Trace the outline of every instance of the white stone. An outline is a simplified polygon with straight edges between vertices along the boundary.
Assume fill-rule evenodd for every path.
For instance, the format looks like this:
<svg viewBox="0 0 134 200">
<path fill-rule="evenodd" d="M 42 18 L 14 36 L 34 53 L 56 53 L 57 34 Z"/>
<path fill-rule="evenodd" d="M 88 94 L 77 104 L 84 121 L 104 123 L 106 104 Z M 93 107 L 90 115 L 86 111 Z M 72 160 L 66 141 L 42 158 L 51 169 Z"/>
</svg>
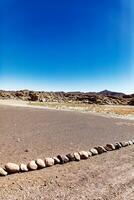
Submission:
<svg viewBox="0 0 134 200">
<path fill-rule="evenodd" d="M 93 154 L 89 151 L 87 151 L 88 155 L 88 157 L 91 157 L 92 155 Z"/>
<path fill-rule="evenodd" d="M 132 145 L 134 143 L 131 141 L 132 140 L 128 141 L 129 145 Z"/>
<path fill-rule="evenodd" d="M 53 166 L 54 164 L 54 159 L 52 158 L 45 158 L 45 163 L 47 167 Z"/>
<path fill-rule="evenodd" d="M 80 161 L 80 156 L 78 152 L 75 152 L 74 155 L 76 161 Z"/>
<path fill-rule="evenodd" d="M 87 159 L 88 157 L 88 152 L 84 151 L 80 151 L 79 154 L 80 154 L 80 158 L 83 159 Z"/>
<path fill-rule="evenodd" d="M 20 169 L 19 165 L 18 165 L 14 163 L 7 163 L 5 166 L 6 171 L 9 173 L 16 173 L 20 171 Z"/>
<path fill-rule="evenodd" d="M 45 161 L 41 159 L 37 159 L 36 161 L 36 165 L 37 164 L 39 168 L 45 168 L 46 166 L 45 162 L 43 162 Z"/>
<path fill-rule="evenodd" d="M 89 152 L 91 152 L 93 156 L 96 155 L 98 155 L 98 153 L 97 149 L 93 148 L 89 150 L 91 151 Z"/>
<path fill-rule="evenodd" d="M 28 170 L 27 165 L 22 163 L 21 165 L 20 163 L 20 168 L 21 172 L 27 172 Z"/>
<path fill-rule="evenodd" d="M 31 161 L 27 164 L 27 168 L 30 170 L 36 170 L 38 167 L 35 161 L 33 160 Z"/>
<path fill-rule="evenodd" d="M 4 169 L 0 167 L 0 176 L 6 176 L 8 174 Z"/>
</svg>

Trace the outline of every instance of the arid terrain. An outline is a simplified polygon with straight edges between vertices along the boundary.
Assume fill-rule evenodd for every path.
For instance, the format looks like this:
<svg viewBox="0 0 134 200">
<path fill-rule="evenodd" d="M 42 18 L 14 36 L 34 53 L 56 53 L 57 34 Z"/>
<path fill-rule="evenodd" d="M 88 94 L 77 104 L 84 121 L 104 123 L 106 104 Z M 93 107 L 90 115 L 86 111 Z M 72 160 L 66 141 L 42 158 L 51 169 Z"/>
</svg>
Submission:
<svg viewBox="0 0 134 200">
<path fill-rule="evenodd" d="M 0 90 L 0 99 L 7 99 L 20 100 L 36 102 L 50 102 L 62 103 L 81 104 L 88 104 L 107 105 L 134 105 L 134 94 L 127 95 L 123 93 L 115 92 L 110 91 L 106 90 L 99 92 L 85 92 L 87 93 L 81 92 L 54 92 L 34 91 L 25 90 L 15 91 L 6 91 Z"/>
<path fill-rule="evenodd" d="M 44 158 L 48 156 L 55 156 L 58 154 L 64 154 L 80 150 L 86 150 L 97 145 L 101 145 L 118 141 L 133 139 L 134 135 L 134 121 L 132 120 L 119 119 L 102 116 L 91 113 L 84 113 L 73 111 L 74 112 L 60 110 L 23 107 L 0 105 L 0 165 L 3 166 L 7 162 L 14 162 L 18 163 L 22 162 L 27 163 L 29 160 L 39 158 Z M 74 162 L 63 165 L 59 165 L 41 170 L 20 174 L 16 174 L 5 177 L 0 177 L 0 199 L 5 200 L 9 199 L 13 200 L 22 199 L 29 200 L 40 199 L 44 200 L 45 199 L 51 200 L 58 199 L 74 200 L 78 199 L 101 200 L 133 200 L 134 192 L 134 164 L 133 160 L 134 154 L 134 147 L 133 145 L 117 151 L 113 151 L 78 162 Z"/>
</svg>

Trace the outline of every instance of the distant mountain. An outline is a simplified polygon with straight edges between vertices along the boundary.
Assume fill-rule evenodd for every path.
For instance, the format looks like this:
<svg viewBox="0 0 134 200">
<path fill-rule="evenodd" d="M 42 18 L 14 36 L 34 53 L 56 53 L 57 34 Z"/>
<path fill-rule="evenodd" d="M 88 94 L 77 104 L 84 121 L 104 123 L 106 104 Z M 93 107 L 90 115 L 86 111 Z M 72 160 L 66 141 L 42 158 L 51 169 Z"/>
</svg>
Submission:
<svg viewBox="0 0 134 200">
<path fill-rule="evenodd" d="M 100 92 L 97 94 L 108 96 L 121 97 L 125 95 L 124 93 L 116 92 L 111 91 L 107 90 L 104 90 Z"/>
</svg>

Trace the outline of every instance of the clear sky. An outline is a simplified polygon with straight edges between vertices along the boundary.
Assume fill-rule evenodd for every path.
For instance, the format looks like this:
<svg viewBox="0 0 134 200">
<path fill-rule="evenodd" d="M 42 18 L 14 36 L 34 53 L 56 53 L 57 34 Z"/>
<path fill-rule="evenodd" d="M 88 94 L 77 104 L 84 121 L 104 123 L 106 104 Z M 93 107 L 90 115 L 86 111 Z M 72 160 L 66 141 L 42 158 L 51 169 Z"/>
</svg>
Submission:
<svg viewBox="0 0 134 200">
<path fill-rule="evenodd" d="M 121 91 L 128 93 L 134 93 L 134 67 L 133 63 L 134 55 L 134 27 L 133 23 L 134 13 L 134 0 L 37 0 L 1 0 L 0 3 L 0 89 L 27 89 L 51 91 L 98 91 L 106 89 L 110 90 Z"/>
</svg>

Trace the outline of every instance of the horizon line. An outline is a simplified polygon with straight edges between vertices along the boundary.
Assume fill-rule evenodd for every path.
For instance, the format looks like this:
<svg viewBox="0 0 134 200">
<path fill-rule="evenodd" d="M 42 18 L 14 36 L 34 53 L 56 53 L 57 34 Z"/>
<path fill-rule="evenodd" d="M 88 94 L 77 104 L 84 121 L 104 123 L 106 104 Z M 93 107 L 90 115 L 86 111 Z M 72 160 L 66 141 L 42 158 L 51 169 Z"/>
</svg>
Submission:
<svg viewBox="0 0 134 200">
<path fill-rule="evenodd" d="M 13 92 L 22 91 L 26 91 L 41 92 L 49 92 L 56 93 L 60 92 L 69 93 L 94 93 L 109 92 L 120 93 L 129 95 L 134 94 L 134 92 L 130 93 L 118 91 L 116 90 L 117 91 L 113 90 L 109 90 L 107 89 L 96 91 L 87 91 L 89 90 L 85 91 L 79 90 L 80 91 L 74 90 L 71 91 L 71 90 L 66 91 L 62 90 L 54 90 L 56 91 L 52 90 L 42 90 L 44 89 L 40 90 L 28 89 L 1 89 L 0 87 L 0 91 L 7 92 Z"/>
</svg>

